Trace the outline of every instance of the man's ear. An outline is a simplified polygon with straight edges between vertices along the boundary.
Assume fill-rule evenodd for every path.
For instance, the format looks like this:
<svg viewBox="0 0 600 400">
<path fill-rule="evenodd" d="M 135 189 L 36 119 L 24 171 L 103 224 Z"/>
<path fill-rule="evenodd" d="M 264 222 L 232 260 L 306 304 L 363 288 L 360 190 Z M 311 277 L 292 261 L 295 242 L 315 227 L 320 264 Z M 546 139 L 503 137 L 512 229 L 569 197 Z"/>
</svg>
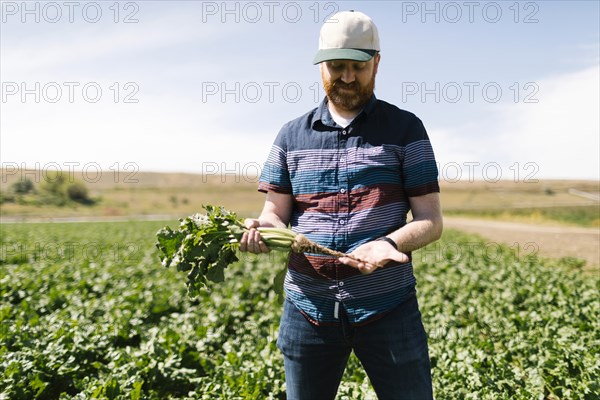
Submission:
<svg viewBox="0 0 600 400">
<path fill-rule="evenodd" d="M 373 57 L 374 63 L 374 73 L 377 73 L 378 67 L 380 60 L 381 57 L 379 52 L 377 52 L 377 54 Z"/>
</svg>

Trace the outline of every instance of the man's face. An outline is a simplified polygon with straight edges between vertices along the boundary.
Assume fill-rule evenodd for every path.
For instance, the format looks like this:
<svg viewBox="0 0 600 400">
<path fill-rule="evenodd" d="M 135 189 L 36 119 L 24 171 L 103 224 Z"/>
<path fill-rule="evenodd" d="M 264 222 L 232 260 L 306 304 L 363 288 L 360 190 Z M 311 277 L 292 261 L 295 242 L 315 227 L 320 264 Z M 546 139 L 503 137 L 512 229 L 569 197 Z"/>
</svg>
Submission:
<svg viewBox="0 0 600 400">
<path fill-rule="evenodd" d="M 379 61 L 379 53 L 367 62 L 361 62 L 350 60 L 334 60 L 321 63 L 321 73 L 324 87 L 327 97 L 338 109 L 346 111 L 359 111 L 366 104 L 373 94 L 375 83 L 375 78 Z"/>
</svg>

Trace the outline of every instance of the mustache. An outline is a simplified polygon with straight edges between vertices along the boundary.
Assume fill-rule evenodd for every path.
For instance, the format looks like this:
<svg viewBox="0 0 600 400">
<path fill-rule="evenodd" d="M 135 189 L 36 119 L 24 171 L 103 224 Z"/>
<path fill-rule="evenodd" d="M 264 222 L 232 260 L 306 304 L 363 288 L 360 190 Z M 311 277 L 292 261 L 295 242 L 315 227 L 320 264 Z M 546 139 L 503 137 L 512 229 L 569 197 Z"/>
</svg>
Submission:
<svg viewBox="0 0 600 400">
<path fill-rule="evenodd" d="M 332 86 L 336 88 L 349 89 L 354 90 L 358 90 L 359 88 L 358 82 L 356 81 L 349 83 L 342 82 L 341 79 L 336 79 L 338 80 L 334 81 Z"/>
</svg>

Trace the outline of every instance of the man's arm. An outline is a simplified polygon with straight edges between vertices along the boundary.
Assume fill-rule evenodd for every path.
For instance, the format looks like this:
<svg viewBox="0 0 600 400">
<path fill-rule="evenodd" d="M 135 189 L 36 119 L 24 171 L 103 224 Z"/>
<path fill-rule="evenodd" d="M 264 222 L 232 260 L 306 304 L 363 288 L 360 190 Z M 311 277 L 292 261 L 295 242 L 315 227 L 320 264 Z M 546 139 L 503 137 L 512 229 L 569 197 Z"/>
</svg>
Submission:
<svg viewBox="0 0 600 400">
<path fill-rule="evenodd" d="M 388 235 L 397 245 L 399 251 L 404 253 L 411 252 L 425 246 L 430 243 L 439 239 L 442 233 L 443 227 L 443 222 L 439 198 L 439 193 L 431 193 L 423 196 L 409 198 L 413 219 L 410 223 Z"/>
<path fill-rule="evenodd" d="M 340 258 L 341 262 L 357 268 L 364 273 L 370 273 L 392 260 L 400 262 L 408 262 L 408 257 L 405 253 L 416 250 L 440 238 L 443 228 L 443 222 L 439 198 L 439 193 L 431 193 L 426 195 L 409 198 L 413 217 L 413 221 L 386 236 L 396 243 L 398 250 L 394 249 L 392 245 L 384 241 L 373 241 L 363 244 L 353 251 L 351 255 L 361 261 L 357 261 L 347 257 Z"/>
<path fill-rule="evenodd" d="M 282 194 L 268 191 L 263 209 L 258 219 L 246 219 L 245 224 L 251 231 L 244 233 L 240 241 L 240 251 L 248 251 L 254 253 L 267 253 L 269 249 L 262 240 L 258 231 L 252 228 L 265 227 L 270 227 L 287 228 L 289 222 L 291 217 L 293 206 L 293 196 L 290 194 Z"/>
</svg>

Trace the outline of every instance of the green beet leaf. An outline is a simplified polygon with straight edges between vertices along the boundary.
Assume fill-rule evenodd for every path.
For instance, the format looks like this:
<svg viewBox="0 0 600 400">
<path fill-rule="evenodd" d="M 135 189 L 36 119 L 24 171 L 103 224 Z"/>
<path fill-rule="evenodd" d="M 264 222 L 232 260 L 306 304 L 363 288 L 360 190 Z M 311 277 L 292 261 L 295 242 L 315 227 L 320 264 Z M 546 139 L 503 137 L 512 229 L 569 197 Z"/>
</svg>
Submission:
<svg viewBox="0 0 600 400">
<path fill-rule="evenodd" d="M 244 228 L 243 222 L 238 219 L 236 214 L 221 207 L 208 205 L 204 207 L 206 214 L 195 214 L 180 220 L 179 228 L 175 231 L 168 227 L 160 229 L 156 234 L 158 241 L 156 245 L 160 251 L 162 265 L 166 267 L 173 267 L 180 271 L 187 272 L 187 281 L 188 295 L 195 298 L 201 291 L 209 288 L 209 281 L 217 283 L 224 281 L 227 266 L 237 261 L 236 250 L 239 240 L 243 234 Z"/>
<path fill-rule="evenodd" d="M 201 290 L 209 288 L 209 282 L 223 282 L 225 278 L 225 270 L 227 266 L 237 261 L 236 250 L 243 234 L 246 229 L 242 221 L 238 219 L 236 214 L 219 206 L 205 205 L 206 214 L 197 213 L 180 220 L 179 230 L 174 231 L 169 227 L 165 227 L 157 232 L 157 248 L 162 252 L 161 259 L 163 267 L 175 267 L 178 271 L 187 272 L 187 281 L 188 295 L 195 298 Z M 303 235 L 297 234 L 288 228 L 259 227 L 263 240 L 268 247 L 285 251 L 305 252 L 326 254 L 337 257 L 348 255 L 327 248 L 309 240 Z M 277 294 L 281 297 L 285 269 L 275 277 L 274 283 Z"/>
</svg>

